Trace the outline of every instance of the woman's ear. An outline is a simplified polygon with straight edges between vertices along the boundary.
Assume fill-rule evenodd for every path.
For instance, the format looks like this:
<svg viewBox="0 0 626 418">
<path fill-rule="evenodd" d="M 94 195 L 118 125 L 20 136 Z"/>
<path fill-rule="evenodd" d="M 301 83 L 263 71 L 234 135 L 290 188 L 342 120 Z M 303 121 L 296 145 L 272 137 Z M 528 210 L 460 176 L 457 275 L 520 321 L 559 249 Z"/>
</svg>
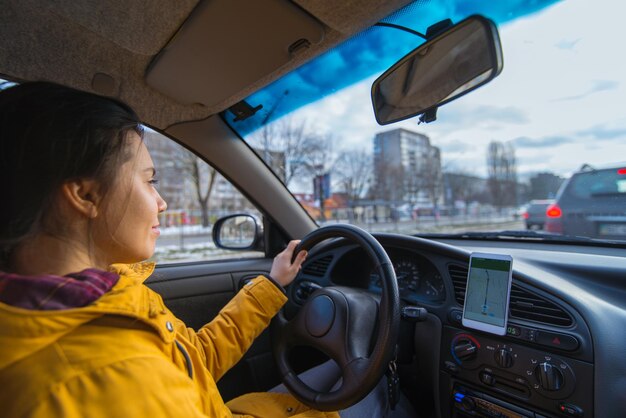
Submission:
<svg viewBox="0 0 626 418">
<path fill-rule="evenodd" d="M 92 179 L 75 179 L 63 183 L 61 190 L 61 195 L 68 205 L 88 218 L 94 218 L 98 216 L 98 207 L 101 197 L 98 183 Z"/>
</svg>

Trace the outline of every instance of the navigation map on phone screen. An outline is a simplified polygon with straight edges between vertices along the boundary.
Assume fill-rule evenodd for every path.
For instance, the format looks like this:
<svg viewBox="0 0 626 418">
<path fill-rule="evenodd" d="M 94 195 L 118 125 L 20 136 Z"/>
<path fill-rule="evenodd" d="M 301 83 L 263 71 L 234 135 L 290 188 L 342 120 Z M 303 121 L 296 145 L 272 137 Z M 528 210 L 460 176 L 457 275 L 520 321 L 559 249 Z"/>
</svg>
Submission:
<svg viewBox="0 0 626 418">
<path fill-rule="evenodd" d="M 472 258 L 468 280 L 464 312 L 465 318 L 476 321 L 501 327 L 505 326 L 508 307 L 508 298 L 511 261 L 503 260 L 480 258 Z"/>
</svg>

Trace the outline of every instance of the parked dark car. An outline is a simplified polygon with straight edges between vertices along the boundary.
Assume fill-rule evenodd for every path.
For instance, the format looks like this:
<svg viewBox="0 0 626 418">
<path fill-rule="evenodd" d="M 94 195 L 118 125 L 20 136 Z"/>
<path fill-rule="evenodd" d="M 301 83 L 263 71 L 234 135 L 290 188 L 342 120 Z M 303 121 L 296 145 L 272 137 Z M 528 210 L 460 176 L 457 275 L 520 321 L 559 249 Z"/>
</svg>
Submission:
<svg viewBox="0 0 626 418">
<path fill-rule="evenodd" d="M 544 229 L 544 225 L 546 220 L 546 214 L 548 207 L 552 205 L 555 201 L 551 199 L 546 199 L 542 200 L 534 200 L 530 201 L 523 214 L 524 221 L 527 229 Z"/>
<path fill-rule="evenodd" d="M 596 238 L 611 239 L 624 239 L 626 235 L 626 167 L 621 166 L 602 169 L 596 169 L 585 164 L 580 170 L 564 183 L 559 191 L 555 204 L 549 207 L 546 212 L 547 220 L 545 229 L 549 232 Z"/>
</svg>

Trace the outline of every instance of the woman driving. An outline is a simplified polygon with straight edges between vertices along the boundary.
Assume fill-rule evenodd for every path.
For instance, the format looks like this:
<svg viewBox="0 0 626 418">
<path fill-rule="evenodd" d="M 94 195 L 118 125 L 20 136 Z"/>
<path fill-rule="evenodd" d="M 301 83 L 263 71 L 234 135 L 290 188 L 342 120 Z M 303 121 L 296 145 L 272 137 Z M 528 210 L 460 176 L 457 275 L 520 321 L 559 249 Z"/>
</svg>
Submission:
<svg viewBox="0 0 626 418">
<path fill-rule="evenodd" d="M 139 118 L 132 109 L 119 101 L 45 82 L 31 82 L 0 91 L 0 188 L 3 198 L 0 207 L 0 379 L 4 390 L 0 392 L 1 416 L 14 417 L 219 417 L 242 416 L 273 417 L 331 417 L 339 414 L 311 410 L 280 388 L 273 393 L 248 394 L 224 404 L 215 383 L 237 362 L 287 300 L 283 287 L 293 280 L 307 255 L 303 250 L 290 262 L 298 241 L 293 241 L 274 259 L 270 274 L 254 278 L 224 307 L 216 318 L 198 331 L 188 328 L 167 309 L 161 297 L 143 284 L 154 270 L 154 264 L 141 262 L 152 256 L 159 233 L 158 214 L 168 206 L 156 190 L 156 170 L 144 142 Z M 374 393 L 341 416 L 384 411 L 384 402 Z M 312 372 L 312 380 L 319 382 L 325 372 Z"/>
</svg>

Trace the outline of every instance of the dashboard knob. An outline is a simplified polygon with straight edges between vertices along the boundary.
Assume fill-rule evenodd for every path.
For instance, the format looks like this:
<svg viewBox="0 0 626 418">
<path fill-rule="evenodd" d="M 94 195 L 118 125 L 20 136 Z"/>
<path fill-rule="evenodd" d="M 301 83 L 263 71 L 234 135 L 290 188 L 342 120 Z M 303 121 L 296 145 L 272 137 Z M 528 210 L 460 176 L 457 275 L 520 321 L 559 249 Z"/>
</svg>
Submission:
<svg viewBox="0 0 626 418">
<path fill-rule="evenodd" d="M 467 339 L 461 339 L 456 342 L 453 348 L 455 354 L 459 360 L 464 361 L 470 360 L 476 357 L 477 353 L 477 346 L 471 341 Z"/>
<path fill-rule="evenodd" d="M 564 383 L 564 379 L 563 375 L 556 366 L 547 362 L 545 362 L 538 365 L 535 370 L 535 374 L 537 377 L 542 388 L 549 391 L 554 391 L 558 390 L 562 387 Z"/>
<path fill-rule="evenodd" d="M 503 368 L 508 368 L 512 366 L 513 364 L 513 358 L 512 354 L 509 350 L 505 349 L 500 349 L 496 352 L 495 356 L 495 360 L 498 365 Z"/>
</svg>

